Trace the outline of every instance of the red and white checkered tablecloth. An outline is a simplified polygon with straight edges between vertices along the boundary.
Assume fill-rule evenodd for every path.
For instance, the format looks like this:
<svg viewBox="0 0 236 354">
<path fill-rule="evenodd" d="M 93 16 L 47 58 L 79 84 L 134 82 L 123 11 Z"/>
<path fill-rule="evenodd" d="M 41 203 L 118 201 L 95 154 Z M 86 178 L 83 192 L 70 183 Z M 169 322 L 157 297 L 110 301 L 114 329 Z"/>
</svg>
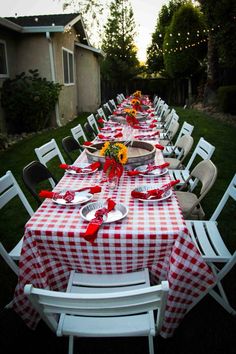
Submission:
<svg viewBox="0 0 236 354">
<path fill-rule="evenodd" d="M 93 273 L 116 273 L 131 272 L 148 267 L 151 273 L 153 282 L 168 279 L 170 288 L 164 322 L 160 334 L 164 337 L 171 337 L 192 303 L 197 302 L 199 297 L 214 281 L 214 277 L 196 249 L 189 236 L 174 191 L 170 198 L 160 202 L 144 202 L 131 198 L 131 192 L 135 186 L 152 182 L 164 183 L 170 181 L 169 173 L 155 179 L 140 176 L 130 177 L 124 172 L 117 189 L 112 191 L 106 184 L 102 184 L 102 193 L 95 194 L 93 200 L 104 199 L 111 196 L 116 202 L 124 203 L 129 209 L 127 217 L 116 222 L 102 225 L 98 233 L 96 242 L 92 245 L 81 236 L 86 230 L 88 223 L 80 217 L 81 205 L 67 206 L 58 205 L 49 199 L 45 200 L 26 225 L 22 253 L 19 264 L 20 271 L 18 284 L 16 288 L 13 305 L 15 310 L 31 328 L 35 328 L 39 320 L 38 315 L 33 309 L 23 293 L 24 285 L 30 283 L 38 287 L 62 291 L 66 288 L 69 273 L 73 268 L 80 272 Z M 101 177 L 101 170 L 93 174 L 84 176 L 77 176 L 66 173 L 54 190 L 73 189 L 99 184 Z M 156 163 L 164 162 L 161 153 L 157 150 Z M 84 151 L 76 162 L 86 162 L 86 155 Z"/>
</svg>

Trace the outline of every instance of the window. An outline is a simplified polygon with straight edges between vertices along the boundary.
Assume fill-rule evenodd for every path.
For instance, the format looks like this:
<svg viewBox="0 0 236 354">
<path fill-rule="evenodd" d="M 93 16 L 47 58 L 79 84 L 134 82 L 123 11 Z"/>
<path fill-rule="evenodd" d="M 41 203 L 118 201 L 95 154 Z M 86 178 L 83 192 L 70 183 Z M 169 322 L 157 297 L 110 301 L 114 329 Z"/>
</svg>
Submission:
<svg viewBox="0 0 236 354">
<path fill-rule="evenodd" d="M 69 84 L 73 84 L 74 82 L 74 76 L 73 59 L 73 52 L 69 51 L 68 50 L 63 48 L 63 65 L 64 79 L 64 83 L 68 85 Z"/>
<path fill-rule="evenodd" d="M 7 60 L 6 45 L 5 41 L 0 40 L 0 76 L 1 78 L 8 77 L 8 71 Z"/>
</svg>

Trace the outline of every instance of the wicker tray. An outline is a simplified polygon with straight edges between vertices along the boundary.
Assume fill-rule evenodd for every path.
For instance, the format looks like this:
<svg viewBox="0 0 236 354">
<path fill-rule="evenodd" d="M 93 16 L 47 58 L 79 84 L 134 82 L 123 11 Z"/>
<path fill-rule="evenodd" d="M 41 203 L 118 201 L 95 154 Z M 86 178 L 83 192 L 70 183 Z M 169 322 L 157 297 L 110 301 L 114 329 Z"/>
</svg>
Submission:
<svg viewBox="0 0 236 354">
<path fill-rule="evenodd" d="M 126 165 L 132 167 L 132 168 L 145 164 L 153 163 L 154 162 L 156 149 L 155 149 L 154 145 L 151 144 L 146 142 L 140 141 L 133 141 L 132 146 L 128 146 L 128 161 Z M 94 151 L 88 148 L 85 150 L 87 155 L 88 161 L 91 162 L 99 161 L 103 165 L 104 161 L 105 163 L 105 158 L 102 156 L 100 156 L 100 150 L 104 144 L 105 143 L 101 142 L 99 143 L 93 144 L 93 147 L 98 149 L 96 150 L 98 151 Z M 124 142 L 120 141 L 118 142 L 122 143 Z"/>
</svg>

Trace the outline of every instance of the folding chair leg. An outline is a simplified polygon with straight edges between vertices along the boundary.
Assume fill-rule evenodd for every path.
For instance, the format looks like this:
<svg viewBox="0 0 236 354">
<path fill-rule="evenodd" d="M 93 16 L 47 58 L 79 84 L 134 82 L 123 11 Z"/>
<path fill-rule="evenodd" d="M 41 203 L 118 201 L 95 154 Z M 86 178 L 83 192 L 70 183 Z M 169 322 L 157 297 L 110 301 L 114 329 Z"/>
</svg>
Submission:
<svg viewBox="0 0 236 354">
<path fill-rule="evenodd" d="M 224 277 L 230 270 L 232 268 L 236 261 L 236 257 L 233 257 L 231 261 L 224 266 L 221 270 L 217 268 L 214 264 L 208 264 L 210 265 L 213 272 L 217 279 L 217 281 L 215 285 L 209 292 L 209 294 L 229 313 L 236 316 L 236 312 L 230 304 L 223 288 L 221 281 Z M 217 287 L 219 291 L 219 295 L 214 289 L 214 287 Z"/>
<path fill-rule="evenodd" d="M 69 343 L 68 354 L 73 354 L 73 350 L 74 338 L 73 336 L 69 336 Z"/>
<path fill-rule="evenodd" d="M 149 335 L 148 337 L 149 347 L 149 354 L 154 354 L 154 349 L 153 340 L 153 336 Z"/>
</svg>

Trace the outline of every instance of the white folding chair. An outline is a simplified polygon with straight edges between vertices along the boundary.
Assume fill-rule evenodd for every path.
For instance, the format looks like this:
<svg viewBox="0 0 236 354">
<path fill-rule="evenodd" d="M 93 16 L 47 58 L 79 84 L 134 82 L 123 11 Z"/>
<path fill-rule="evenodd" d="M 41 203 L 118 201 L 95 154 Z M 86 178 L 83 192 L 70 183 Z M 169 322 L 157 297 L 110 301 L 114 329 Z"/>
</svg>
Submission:
<svg viewBox="0 0 236 354">
<path fill-rule="evenodd" d="M 100 131 L 98 125 L 95 118 L 93 114 L 92 114 L 88 116 L 87 119 L 88 123 L 89 123 L 93 130 L 97 132 L 97 135 Z"/>
<path fill-rule="evenodd" d="M 109 111 L 110 114 L 112 114 L 114 109 L 110 107 L 110 106 L 108 102 L 104 104 L 103 107 L 106 107 L 107 111 Z"/>
<path fill-rule="evenodd" d="M 97 112 L 99 116 L 100 117 L 106 121 L 107 121 L 107 118 L 102 108 L 101 107 L 97 109 Z"/>
<path fill-rule="evenodd" d="M 209 220 L 199 221 L 191 220 L 185 221 L 191 237 L 203 258 L 211 268 L 216 278 L 216 283 L 209 289 L 209 293 L 225 310 L 231 314 L 236 315 L 236 310 L 231 307 L 221 282 L 223 279 L 229 272 L 236 263 L 236 250 L 232 253 L 230 252 L 225 243 L 226 237 L 222 237 L 218 225 L 220 226 L 220 220 L 218 220 L 221 213 L 225 208 L 228 201 L 231 197 L 236 202 L 236 173 L 225 192 L 217 207 Z M 206 295 L 203 293 L 202 297 Z"/>
<path fill-rule="evenodd" d="M 72 135 L 76 141 L 80 144 L 87 140 L 86 136 L 82 127 L 81 124 L 76 125 L 75 127 L 71 128 L 71 131 Z"/>
<path fill-rule="evenodd" d="M 112 105 L 114 109 L 117 109 L 116 103 L 115 103 L 114 99 L 110 99 L 109 101 Z"/>
<path fill-rule="evenodd" d="M 47 166 L 48 161 L 49 161 L 55 157 L 57 156 L 61 162 L 61 163 L 65 164 L 65 161 L 61 153 L 55 140 L 56 139 L 52 139 L 47 143 L 38 148 L 35 148 L 35 152 L 40 162 L 46 166 Z"/>
<path fill-rule="evenodd" d="M 29 284 L 25 285 L 24 292 L 29 298 L 35 308 L 49 327 L 59 336 L 65 335 L 69 337 L 69 354 L 73 354 L 73 346 L 74 336 L 81 337 L 115 337 L 148 336 L 149 342 L 149 353 L 154 354 L 153 338 L 159 331 L 163 320 L 169 286 L 167 281 L 162 281 L 160 285 L 150 286 L 149 274 L 147 268 L 146 270 L 131 273 L 121 274 L 100 275 L 71 272 L 66 292 L 60 292 L 38 289 Z M 157 315 L 154 317 L 154 310 L 157 310 Z M 59 315 L 57 320 L 54 314 Z"/>
<path fill-rule="evenodd" d="M 183 169 L 170 170 L 169 172 L 172 180 L 177 180 L 178 178 L 179 182 L 178 186 L 182 186 L 186 181 L 188 178 L 188 183 L 190 187 L 190 192 L 195 187 L 197 183 L 197 179 L 189 179 L 190 173 L 190 169 L 196 159 L 200 157 L 202 160 L 211 159 L 212 156 L 215 150 L 215 146 L 214 146 L 208 142 L 202 137 L 201 137 L 188 162 L 185 168 Z"/>
<path fill-rule="evenodd" d="M 11 171 L 7 171 L 5 175 L 0 178 L 0 210 L 6 205 L 14 198 L 17 196 L 21 201 L 23 205 L 31 218 L 34 212 L 19 185 L 13 175 Z M 0 241 L 0 253 L 3 258 L 8 265 L 13 271 L 14 273 L 18 275 L 18 267 L 15 261 L 19 261 L 22 247 L 23 237 L 14 247 L 9 253 Z M 19 211 L 16 209 L 16 216 Z M 14 219 L 11 221 L 14 222 Z"/>
<path fill-rule="evenodd" d="M 194 127 L 194 126 L 190 124 L 185 121 L 182 126 L 179 133 L 177 138 L 173 146 L 167 145 L 166 144 L 164 151 L 163 149 L 163 153 L 164 157 L 169 157 L 169 156 L 174 154 L 177 157 L 179 157 L 180 151 L 177 147 L 178 142 L 181 137 L 188 134 L 189 135 L 191 135 L 193 131 Z"/>
</svg>

